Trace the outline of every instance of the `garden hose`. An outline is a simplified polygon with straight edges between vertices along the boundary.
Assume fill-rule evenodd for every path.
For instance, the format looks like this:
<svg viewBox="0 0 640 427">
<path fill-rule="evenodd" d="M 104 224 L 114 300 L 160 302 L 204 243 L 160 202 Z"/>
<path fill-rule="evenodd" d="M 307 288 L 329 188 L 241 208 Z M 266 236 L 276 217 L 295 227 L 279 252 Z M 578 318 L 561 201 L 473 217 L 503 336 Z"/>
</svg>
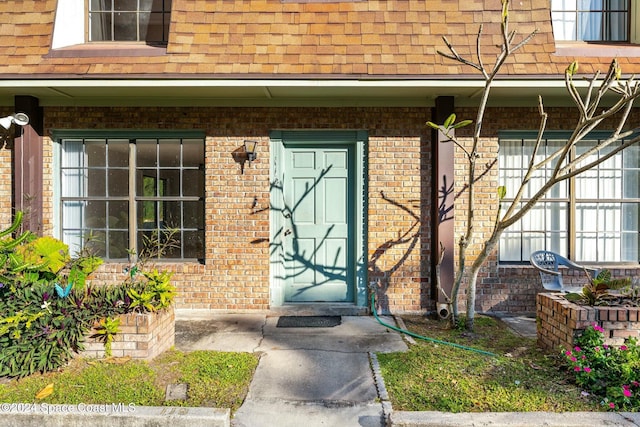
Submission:
<svg viewBox="0 0 640 427">
<path fill-rule="evenodd" d="M 470 351 L 489 356 L 494 357 L 498 356 L 494 353 L 474 348 L 450 342 L 440 340 L 433 338 L 422 336 L 414 333 L 410 331 L 399 328 L 388 324 L 382 321 L 379 317 L 375 308 L 375 292 L 371 292 L 371 309 L 376 319 L 381 325 L 386 327 L 392 330 L 411 336 L 411 337 L 435 343 L 439 344 L 446 345 L 465 350 Z"/>
</svg>

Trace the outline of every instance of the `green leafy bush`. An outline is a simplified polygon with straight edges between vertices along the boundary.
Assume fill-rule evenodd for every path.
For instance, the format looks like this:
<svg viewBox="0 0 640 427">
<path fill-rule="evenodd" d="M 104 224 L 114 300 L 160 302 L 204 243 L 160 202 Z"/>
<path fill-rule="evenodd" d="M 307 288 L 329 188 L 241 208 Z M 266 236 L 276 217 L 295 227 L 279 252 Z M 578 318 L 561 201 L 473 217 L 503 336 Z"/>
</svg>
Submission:
<svg viewBox="0 0 640 427">
<path fill-rule="evenodd" d="M 640 411 L 640 349 L 635 338 L 628 338 L 623 346 L 617 347 L 604 344 L 604 330 L 596 324 L 592 324 L 576 341 L 574 349 L 564 350 L 564 357 L 570 370 L 574 373 L 576 383 L 590 393 L 601 399 L 601 404 L 611 410 Z"/>
<path fill-rule="evenodd" d="M 86 278 L 102 264 L 101 258 L 84 253 L 77 259 L 70 259 L 67 244 L 50 237 L 37 237 L 28 231 L 13 239 L 6 230 L 0 233 L 0 376 L 21 377 L 37 372 L 51 371 L 63 365 L 77 352 L 83 349 L 83 340 L 95 324 L 103 325 L 104 334 L 100 334 L 106 345 L 110 345 L 118 325 L 113 319 L 119 315 L 135 311 L 142 312 L 159 310 L 168 307 L 172 301 L 175 289 L 169 282 L 170 273 L 143 272 L 135 265 L 129 270 L 130 274 L 121 284 L 110 286 L 86 285 Z M 16 230 L 22 217 L 19 213 L 9 230 Z M 130 295 L 145 295 L 145 303 L 139 302 Z"/>
<path fill-rule="evenodd" d="M 589 276 L 589 283 L 584 287 L 580 293 L 570 293 L 565 296 L 567 300 L 578 304 L 592 306 L 637 306 L 640 304 L 639 289 L 633 287 L 632 282 L 630 277 L 620 278 L 613 278 L 609 270 L 603 268 L 594 279 Z"/>
</svg>

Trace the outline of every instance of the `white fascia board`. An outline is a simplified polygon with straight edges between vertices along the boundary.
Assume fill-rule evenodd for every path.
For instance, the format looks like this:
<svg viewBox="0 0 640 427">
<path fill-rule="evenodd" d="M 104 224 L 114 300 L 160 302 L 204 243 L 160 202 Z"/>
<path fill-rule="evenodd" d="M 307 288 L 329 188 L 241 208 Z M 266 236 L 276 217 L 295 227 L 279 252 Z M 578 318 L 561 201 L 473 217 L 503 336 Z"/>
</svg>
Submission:
<svg viewBox="0 0 640 427">
<path fill-rule="evenodd" d="M 483 88 L 485 82 L 481 80 L 400 80 L 340 80 L 264 79 L 154 79 L 29 79 L 0 79 L 0 88 L 45 88 L 52 87 L 56 88 L 99 87 L 137 87 L 141 88 L 186 87 L 219 87 L 223 88 L 242 87 L 315 87 L 378 88 Z M 565 80 L 533 80 L 515 79 L 513 80 L 494 80 L 493 87 L 516 88 L 565 88 Z M 589 83 L 585 80 L 578 80 L 574 82 L 577 87 L 586 87 Z"/>
</svg>

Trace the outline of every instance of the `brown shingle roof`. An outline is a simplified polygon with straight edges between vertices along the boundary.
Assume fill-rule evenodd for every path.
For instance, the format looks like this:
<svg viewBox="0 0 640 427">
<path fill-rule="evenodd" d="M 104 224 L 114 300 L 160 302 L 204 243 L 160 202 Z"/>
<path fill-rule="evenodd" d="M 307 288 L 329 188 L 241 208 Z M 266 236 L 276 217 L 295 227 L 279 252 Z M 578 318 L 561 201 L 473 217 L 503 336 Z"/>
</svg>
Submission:
<svg viewBox="0 0 640 427">
<path fill-rule="evenodd" d="M 2 0 L 0 4 L 0 74 L 46 77 L 144 75 L 156 77 L 183 75 L 188 76 L 219 77 L 240 74 L 256 77 L 346 76 L 379 78 L 390 77 L 427 77 L 437 75 L 451 76 L 463 74 L 476 75 L 473 71 L 438 55 L 436 50 L 446 50 L 441 36 L 447 36 L 461 54 L 475 55 L 475 36 L 480 23 L 484 23 L 484 49 L 487 54 L 497 52 L 495 45 L 499 43 L 500 0 L 389 0 L 283 3 L 279 0 L 174 0 L 169 41 L 165 55 L 59 57 L 49 55 L 56 0 Z M 575 57 L 555 55 L 548 0 L 522 0 L 513 3 L 511 14 L 511 28 L 523 34 L 538 29 L 538 35 L 509 61 L 503 73 L 558 76 Z M 606 70 L 611 57 L 580 58 L 581 71 Z M 621 59 L 624 73 L 640 73 L 640 61 Z"/>
</svg>

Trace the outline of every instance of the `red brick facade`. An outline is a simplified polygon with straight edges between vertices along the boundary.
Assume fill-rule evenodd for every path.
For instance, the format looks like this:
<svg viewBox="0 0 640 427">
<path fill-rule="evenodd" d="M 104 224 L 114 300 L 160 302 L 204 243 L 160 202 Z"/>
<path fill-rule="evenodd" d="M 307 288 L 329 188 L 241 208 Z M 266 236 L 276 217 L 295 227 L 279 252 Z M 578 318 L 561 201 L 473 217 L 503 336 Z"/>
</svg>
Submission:
<svg viewBox="0 0 640 427">
<path fill-rule="evenodd" d="M 270 309 L 269 221 L 269 132 L 276 129 L 363 129 L 369 134 L 366 149 L 367 256 L 368 282 L 377 283 L 379 310 L 394 312 L 422 312 L 433 309 L 431 248 L 432 224 L 431 209 L 437 198 L 432 182 L 431 132 L 424 124 L 431 116 L 431 108 L 320 108 L 91 108 L 47 107 L 44 112 L 47 136 L 53 129 L 96 129 L 125 128 L 135 117 L 136 129 L 203 130 L 206 136 L 205 160 L 206 194 L 205 263 L 163 263 L 161 267 L 174 272 L 173 280 L 179 289 L 175 307 L 236 311 Z M 498 266 L 495 253 L 481 273 L 478 283 L 477 308 L 482 311 L 517 312 L 534 312 L 536 293 L 542 290 L 536 273 L 528 266 Z M 497 205 L 497 166 L 494 162 L 498 152 L 497 131 L 501 129 L 537 129 L 537 110 L 524 108 L 496 108 L 488 110 L 480 166 L 488 168 L 477 185 L 476 218 L 482 222 L 476 229 L 478 241 L 492 223 Z M 44 186 L 44 216 L 45 232 L 53 231 L 53 141 L 45 137 Z M 463 158 L 456 154 L 456 240 L 464 228 Z M 247 138 L 259 140 L 258 159 L 240 173 L 240 166 L 231 155 Z M 94 280 L 107 282 L 123 280 L 123 264 L 107 264 L 96 275 Z M 549 129 L 561 129 L 571 124 L 568 109 L 550 109 Z M 455 110 L 460 118 L 474 118 L 475 110 L 466 108 Z M 0 155 L 9 159 L 11 153 L 5 149 Z M 477 246 L 470 249 L 471 259 L 477 252 Z M 4 196 L 2 203 L 9 206 L 10 200 Z"/>
<path fill-rule="evenodd" d="M 560 348 L 567 350 L 573 348 L 575 341 L 589 326 L 598 325 L 604 329 L 603 335 L 605 344 L 619 346 L 624 344 L 626 338 L 640 338 L 640 307 L 611 307 L 605 306 L 599 307 L 581 306 L 570 302 L 558 294 L 548 293 L 540 293 L 537 298 L 538 332 L 538 342 L 541 347 L 553 350 Z"/>
</svg>

